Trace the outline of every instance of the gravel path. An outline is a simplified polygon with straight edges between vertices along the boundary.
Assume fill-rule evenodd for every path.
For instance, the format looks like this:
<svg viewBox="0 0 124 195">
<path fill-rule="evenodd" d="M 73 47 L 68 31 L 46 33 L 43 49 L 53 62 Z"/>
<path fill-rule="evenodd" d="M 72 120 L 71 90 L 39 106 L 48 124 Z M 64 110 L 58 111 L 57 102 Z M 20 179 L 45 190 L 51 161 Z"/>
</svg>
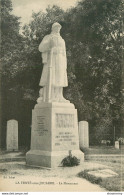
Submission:
<svg viewBox="0 0 124 195">
<path fill-rule="evenodd" d="M 102 168 L 106 168 L 107 166 L 102 165 L 91 162 L 85 162 L 81 165 L 76 167 L 64 167 L 66 168 L 61 167 L 54 169 L 49 170 L 49 169 L 34 168 L 26 165 L 25 162 L 8 162 L 6 163 L 0 163 L 0 191 L 81 191 L 86 192 L 84 191 L 91 192 L 105 192 L 106 190 L 95 184 L 93 184 L 86 180 L 78 177 L 78 173 L 84 170 L 85 169 Z"/>
</svg>

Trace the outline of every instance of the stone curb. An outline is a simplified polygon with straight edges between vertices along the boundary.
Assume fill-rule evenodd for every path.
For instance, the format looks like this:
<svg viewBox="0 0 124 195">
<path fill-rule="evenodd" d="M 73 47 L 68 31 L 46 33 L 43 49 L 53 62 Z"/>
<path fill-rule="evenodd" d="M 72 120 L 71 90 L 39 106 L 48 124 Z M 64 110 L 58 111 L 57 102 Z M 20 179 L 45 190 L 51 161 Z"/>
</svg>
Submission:
<svg viewBox="0 0 124 195">
<path fill-rule="evenodd" d="M 20 161 L 25 161 L 25 157 L 15 157 L 11 158 L 2 158 L 0 159 L 0 163 L 7 162 Z"/>
<path fill-rule="evenodd" d="M 102 154 L 104 155 L 85 155 L 85 160 L 113 160 L 120 161 L 124 160 L 124 155 L 110 155 L 112 154 L 108 155 Z"/>
</svg>

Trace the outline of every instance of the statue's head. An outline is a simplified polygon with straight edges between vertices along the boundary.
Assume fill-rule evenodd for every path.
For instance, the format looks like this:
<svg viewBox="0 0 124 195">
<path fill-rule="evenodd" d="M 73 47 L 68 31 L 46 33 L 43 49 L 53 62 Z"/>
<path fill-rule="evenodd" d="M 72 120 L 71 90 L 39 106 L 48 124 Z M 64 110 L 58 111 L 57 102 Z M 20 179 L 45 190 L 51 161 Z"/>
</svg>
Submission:
<svg viewBox="0 0 124 195">
<path fill-rule="evenodd" d="M 52 26 L 52 31 L 57 33 L 60 32 L 61 26 L 59 23 L 55 22 Z"/>
</svg>

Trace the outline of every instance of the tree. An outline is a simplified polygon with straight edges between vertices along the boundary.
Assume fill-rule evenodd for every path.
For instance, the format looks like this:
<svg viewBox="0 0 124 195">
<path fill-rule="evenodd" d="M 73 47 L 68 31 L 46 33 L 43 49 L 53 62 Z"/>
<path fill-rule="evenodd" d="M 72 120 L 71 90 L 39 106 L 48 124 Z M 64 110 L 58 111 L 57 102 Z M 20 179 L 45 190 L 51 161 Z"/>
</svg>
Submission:
<svg viewBox="0 0 124 195">
<path fill-rule="evenodd" d="M 30 143 L 30 135 L 31 115 L 31 111 L 38 97 L 39 87 L 39 82 L 41 74 L 42 69 L 41 56 L 40 52 L 38 52 L 38 48 L 39 40 L 37 40 L 33 31 L 36 24 L 32 22 L 28 27 L 24 26 L 24 36 L 19 34 L 19 21 L 18 23 L 19 18 L 11 14 L 12 9 L 12 5 L 10 0 L 2 1 L 2 53 L 1 58 L 2 64 L 2 68 L 1 72 L 2 76 L 2 111 L 5 110 L 2 113 L 2 137 L 4 137 L 2 144 L 3 147 L 5 147 L 6 125 L 7 120 L 14 118 L 19 121 L 19 133 L 20 137 L 19 141 L 19 145 L 25 146 L 29 147 Z M 57 14 L 58 19 L 60 13 L 62 13 L 61 9 L 55 6 L 54 5 L 53 9 L 49 8 L 47 9 L 48 11 L 47 15 L 41 13 L 42 16 L 45 17 L 45 20 L 50 20 L 49 15 L 53 13 Z M 37 14 L 33 13 L 33 17 L 35 21 Z M 45 27 L 43 32 L 49 31 Z"/>
<path fill-rule="evenodd" d="M 2 136 L 2 144 L 1 142 L 2 147 L 6 147 L 5 146 L 6 126 L 7 120 L 12 118 L 16 118 L 16 114 L 13 114 L 17 112 L 18 97 L 17 89 L 16 91 L 13 89 L 17 88 L 17 87 L 14 82 L 15 82 L 14 78 L 16 73 L 19 66 L 19 62 L 18 60 L 20 53 L 20 52 L 23 48 L 22 40 L 22 36 L 19 33 L 19 18 L 11 14 L 12 8 L 12 4 L 11 0 L 1 0 L 1 54 L 0 58 L 1 62 L 1 68 L 0 72 L 1 76 L 1 115 L 2 120 L 1 124 Z"/>
<path fill-rule="evenodd" d="M 83 1 L 80 1 L 76 7 L 72 8 L 65 12 L 57 6 L 49 7 L 48 8 L 46 13 L 41 12 L 33 13 L 33 19 L 30 24 L 24 27 L 24 34 L 27 40 L 27 54 L 33 57 L 27 60 L 33 68 L 35 63 L 37 65 L 36 69 L 38 70 L 37 74 L 39 79 L 41 74 L 40 67 L 42 65 L 40 56 L 37 50 L 39 44 L 43 37 L 50 32 L 50 28 L 53 22 L 57 21 L 63 26 L 61 33 L 65 40 L 67 48 L 68 70 L 69 87 L 64 90 L 65 96 L 73 102 L 78 110 L 80 120 L 87 120 L 91 123 L 95 120 L 92 130 L 95 134 L 98 121 L 103 121 L 106 119 L 110 121 L 110 125 L 116 123 L 121 120 L 121 113 L 120 111 L 122 99 L 121 92 L 122 48 L 122 32 L 121 28 L 122 20 L 122 13 L 123 5 L 122 0 L 104 0 L 100 1 L 96 0 L 87 0 Z M 36 92 L 36 85 L 33 92 L 38 95 L 38 87 Z M 121 127 L 117 129 L 119 134 Z M 102 135 L 101 130 L 97 131 Z M 109 132 L 111 134 L 111 127 Z M 38 82 L 35 84 L 38 86 Z"/>
<path fill-rule="evenodd" d="M 123 18 L 122 16 L 123 4 L 122 0 L 90 0 L 80 1 L 77 6 L 66 11 L 57 6 L 48 7 L 45 12 L 33 13 L 31 22 L 23 27 L 23 37 L 19 33 L 19 19 L 11 14 L 12 7 L 10 0 L 2 0 L 2 31 L 4 32 L 2 35 L 2 47 L 1 58 L 3 67 L 2 72 L 2 91 L 4 99 L 2 104 L 6 112 L 4 112 L 4 121 L 8 120 L 9 116 L 17 117 L 21 123 L 22 134 L 27 132 L 27 135 L 30 136 L 31 111 L 38 97 L 40 79 L 43 65 L 40 52 L 38 50 L 38 46 L 45 35 L 50 33 L 52 24 L 57 21 L 62 25 L 61 34 L 66 43 L 68 66 L 68 73 L 69 87 L 64 89 L 64 93 L 65 97 L 75 104 L 78 111 L 79 120 L 87 120 L 90 125 L 90 133 L 94 134 L 94 139 L 103 139 L 105 134 L 109 136 L 112 132 L 113 125 L 116 125 L 118 135 L 120 135 L 123 122 L 123 109 L 120 108 L 123 103 L 121 86 L 122 80 L 121 76 L 122 68 L 122 52 L 123 48 L 122 41 L 123 34 L 121 26 Z M 26 145 L 26 139 L 22 140 L 22 145 Z M 7 112 L 7 106 L 9 108 L 10 112 Z M 13 110 L 13 104 L 15 105 Z"/>
<path fill-rule="evenodd" d="M 90 113 L 90 118 L 87 117 L 92 124 L 92 120 L 96 120 L 94 128 L 96 129 L 96 125 L 101 119 L 101 121 L 107 118 L 111 122 L 112 120 L 113 125 L 118 123 L 118 121 L 122 120 L 121 113 L 122 98 L 121 93 L 121 85 L 122 79 L 121 75 L 122 69 L 122 49 L 123 51 L 122 38 L 123 34 L 122 29 L 122 22 L 123 18 L 122 14 L 123 6 L 123 0 L 117 0 L 114 1 L 110 0 L 104 0 L 100 1 L 96 0 L 88 0 L 86 1 L 80 1 L 76 7 L 68 11 L 66 18 L 66 25 L 69 30 L 68 37 L 71 37 L 70 43 L 71 47 L 71 59 L 74 65 L 76 80 L 82 84 L 81 86 L 82 96 L 85 105 L 89 104 L 88 110 Z M 118 134 L 122 127 L 120 126 L 118 129 Z M 102 135 L 101 130 L 97 131 Z M 82 112 L 82 120 L 84 114 Z M 92 129 L 93 132 L 93 126 Z"/>
</svg>

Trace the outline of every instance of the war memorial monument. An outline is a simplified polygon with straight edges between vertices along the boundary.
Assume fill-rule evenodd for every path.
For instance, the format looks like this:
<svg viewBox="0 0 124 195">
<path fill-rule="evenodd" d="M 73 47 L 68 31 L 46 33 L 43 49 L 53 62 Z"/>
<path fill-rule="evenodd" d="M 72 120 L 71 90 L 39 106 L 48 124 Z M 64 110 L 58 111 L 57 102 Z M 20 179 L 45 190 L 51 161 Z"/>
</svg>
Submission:
<svg viewBox="0 0 124 195">
<path fill-rule="evenodd" d="M 77 113 L 75 106 L 63 97 L 63 87 L 68 87 L 67 71 L 67 67 L 66 48 L 64 39 L 60 35 L 61 25 L 57 22 L 52 25 L 52 29 L 50 34 L 45 36 L 39 46 L 39 50 L 42 54 L 42 61 L 44 65 L 39 85 L 42 87 L 39 92 L 40 96 L 37 100 L 37 103 L 34 108 L 32 112 L 32 119 L 31 142 L 31 149 L 27 152 L 26 157 L 26 164 L 33 166 L 37 166 L 50 168 L 54 168 L 60 166 L 63 159 L 71 153 L 71 155 L 76 157 L 80 159 L 80 163 L 84 161 L 84 154 L 80 151 L 79 146 L 78 120 Z"/>
</svg>

